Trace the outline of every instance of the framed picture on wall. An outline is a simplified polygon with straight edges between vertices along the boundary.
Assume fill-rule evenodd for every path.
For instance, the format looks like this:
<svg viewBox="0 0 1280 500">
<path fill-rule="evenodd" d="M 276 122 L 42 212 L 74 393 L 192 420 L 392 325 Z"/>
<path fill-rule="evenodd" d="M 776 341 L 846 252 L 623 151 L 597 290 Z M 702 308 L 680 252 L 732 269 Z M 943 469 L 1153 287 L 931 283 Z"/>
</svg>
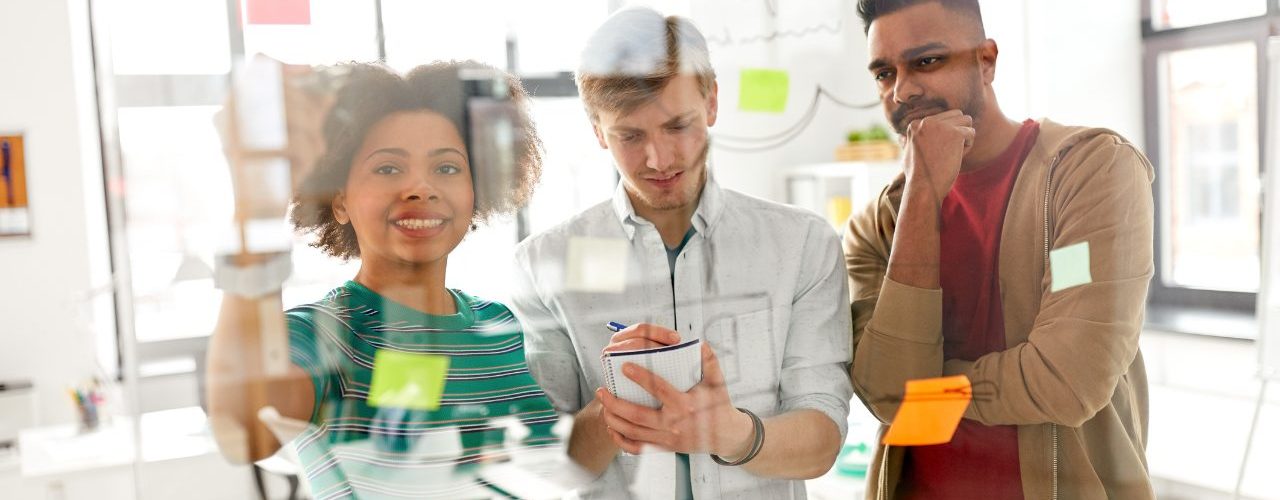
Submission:
<svg viewBox="0 0 1280 500">
<path fill-rule="evenodd" d="M 10 134 L 0 133 L 0 238 L 14 236 L 30 236 L 30 213 L 26 185 L 24 143 L 22 134 Z"/>
</svg>

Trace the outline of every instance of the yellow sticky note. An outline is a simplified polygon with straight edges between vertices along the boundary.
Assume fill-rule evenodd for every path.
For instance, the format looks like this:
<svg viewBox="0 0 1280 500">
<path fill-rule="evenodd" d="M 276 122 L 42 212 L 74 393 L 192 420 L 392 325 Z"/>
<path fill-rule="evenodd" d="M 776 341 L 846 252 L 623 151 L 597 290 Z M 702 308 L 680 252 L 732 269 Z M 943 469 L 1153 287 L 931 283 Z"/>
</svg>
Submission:
<svg viewBox="0 0 1280 500">
<path fill-rule="evenodd" d="M 903 401 L 888 431 L 883 438 L 883 444 L 901 446 L 917 446 L 943 444 L 950 441 L 972 397 L 971 383 L 965 375 L 908 381 Z"/>
<path fill-rule="evenodd" d="M 1052 276 L 1051 292 L 1055 292 L 1076 286 L 1091 283 L 1089 243 L 1086 241 L 1053 250 L 1050 253 L 1050 265 Z"/>
<path fill-rule="evenodd" d="M 789 75 L 786 71 L 771 69 L 742 69 L 740 76 L 739 101 L 739 108 L 744 111 L 751 111 L 775 113 L 781 113 L 785 111 L 789 89 Z"/>
<path fill-rule="evenodd" d="M 449 363 L 448 356 L 418 354 L 386 350 L 379 350 L 375 355 L 375 361 L 368 399 L 369 406 L 378 407 L 434 410 L 439 407 Z"/>
</svg>

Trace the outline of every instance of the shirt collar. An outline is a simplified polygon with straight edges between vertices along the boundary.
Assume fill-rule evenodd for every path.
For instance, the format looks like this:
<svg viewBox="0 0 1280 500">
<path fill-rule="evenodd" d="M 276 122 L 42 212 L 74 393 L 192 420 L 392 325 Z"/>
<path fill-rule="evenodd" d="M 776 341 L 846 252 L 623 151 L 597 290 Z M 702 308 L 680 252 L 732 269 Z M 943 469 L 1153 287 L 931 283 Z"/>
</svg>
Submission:
<svg viewBox="0 0 1280 500">
<path fill-rule="evenodd" d="M 723 190 L 718 184 L 712 171 L 708 168 L 707 180 L 692 219 L 693 228 L 705 237 L 709 236 L 723 211 Z M 626 191 L 623 182 L 619 181 L 614 192 L 612 203 L 615 214 L 618 218 L 629 240 L 633 240 L 635 235 L 635 228 L 640 225 L 651 225 L 653 224 L 637 215 Z"/>
</svg>

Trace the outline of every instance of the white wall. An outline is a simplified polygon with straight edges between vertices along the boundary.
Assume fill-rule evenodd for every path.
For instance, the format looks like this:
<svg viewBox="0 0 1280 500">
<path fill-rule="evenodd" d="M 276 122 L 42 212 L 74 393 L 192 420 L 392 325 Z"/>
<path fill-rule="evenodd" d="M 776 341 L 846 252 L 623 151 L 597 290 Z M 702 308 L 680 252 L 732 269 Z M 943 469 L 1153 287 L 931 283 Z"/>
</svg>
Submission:
<svg viewBox="0 0 1280 500">
<path fill-rule="evenodd" d="M 1029 111 L 1032 116 L 1047 116 L 1061 123 L 1110 127 L 1141 147 L 1143 135 L 1143 94 L 1140 23 L 1140 2 L 1136 0 L 1080 0 L 1072 2 L 1026 1 L 1027 80 Z"/>
<path fill-rule="evenodd" d="M 1007 115 L 1015 119 L 1048 117 L 1060 123 L 1110 127 L 1141 146 L 1143 128 L 1140 32 L 1140 6 L 1138 1 L 1088 0 L 1065 2 L 1018 0 L 981 0 L 988 36 L 996 40 L 1001 50 L 996 81 L 997 97 Z M 770 42 L 710 44 L 721 90 L 721 117 L 713 132 L 718 134 L 760 136 L 784 129 L 799 120 L 816 85 L 821 85 L 845 101 L 864 104 L 878 99 L 872 82 L 866 71 L 866 40 L 852 0 L 741 1 L 737 0 L 632 0 L 626 5 L 649 5 L 667 13 L 691 16 L 708 37 L 722 37 L 727 29 L 735 38 L 840 23 L 843 29 L 837 35 L 821 32 L 803 37 L 780 37 Z M 712 160 L 721 183 L 751 194 L 779 200 L 785 196 L 781 169 L 798 164 L 829 162 L 848 130 L 885 122 L 879 108 L 863 111 L 847 109 L 822 101 L 817 115 L 805 132 L 782 148 L 747 154 L 714 147 Z M 786 113 L 778 115 L 737 111 L 737 78 L 743 67 L 783 68 L 791 73 L 791 92 Z M 776 5 L 776 16 L 768 15 L 768 4 Z"/>
<path fill-rule="evenodd" d="M 851 0 L 806 0 L 778 1 L 700 0 L 692 3 L 688 13 L 708 37 L 721 38 L 728 36 L 737 41 L 731 44 L 711 42 L 710 48 L 720 87 L 720 118 L 712 133 L 735 136 L 765 136 L 784 130 L 799 121 L 809 105 L 816 88 L 820 86 L 843 101 L 855 104 L 876 103 L 877 97 L 873 83 L 866 70 L 865 37 Z M 879 107 L 866 110 L 848 109 L 823 98 L 819 103 L 818 112 L 804 132 L 782 147 L 760 152 L 737 152 L 713 146 L 712 161 L 718 177 L 724 185 L 761 197 L 782 200 L 785 194 L 782 170 L 792 166 L 834 161 L 834 152 L 849 130 L 885 122 Z M 770 68 L 787 70 L 790 75 L 790 90 L 786 111 L 781 114 L 739 111 L 738 106 L 740 70 L 744 68 Z M 780 32 L 802 31 L 807 29 L 814 30 L 805 36 L 780 36 L 770 41 L 741 41 L 746 38 Z M 767 9 L 770 2 L 776 7 L 776 15 L 770 15 Z M 828 29 L 836 26 L 841 29 L 833 34 Z"/>
<path fill-rule="evenodd" d="M 110 294 L 101 295 L 95 307 L 100 312 L 93 318 L 94 305 L 77 297 L 94 286 L 106 284 L 109 273 L 101 170 L 91 63 L 87 3 L 82 0 L 5 0 L 0 23 L 0 51 L 0 130 L 25 132 L 28 188 L 33 225 L 31 238 L 0 240 L 0 352 L 0 380 L 31 379 L 36 386 L 39 417 L 42 423 L 71 421 L 75 416 L 65 388 L 94 374 L 95 342 L 99 334 L 111 335 L 113 319 L 101 311 L 110 312 Z M 108 330 L 94 333 L 92 324 Z"/>
</svg>

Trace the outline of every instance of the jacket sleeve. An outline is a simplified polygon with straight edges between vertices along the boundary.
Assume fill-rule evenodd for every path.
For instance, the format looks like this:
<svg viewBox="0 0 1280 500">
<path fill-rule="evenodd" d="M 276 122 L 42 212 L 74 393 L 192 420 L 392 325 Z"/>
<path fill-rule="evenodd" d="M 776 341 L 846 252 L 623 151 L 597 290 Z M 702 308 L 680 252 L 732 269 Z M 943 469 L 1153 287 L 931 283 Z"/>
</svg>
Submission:
<svg viewBox="0 0 1280 500">
<path fill-rule="evenodd" d="M 1054 269 L 1047 262 L 1039 310 L 1026 343 L 981 357 L 974 362 L 947 360 L 946 374 L 966 374 L 975 385 L 975 394 L 983 391 L 981 384 L 993 387 L 993 397 L 975 398 L 965 416 L 988 425 L 1018 425 L 1052 423 L 1075 427 L 1083 424 L 1108 404 L 1117 385 L 1136 356 L 1149 282 L 1153 272 L 1153 236 L 1152 167 L 1133 146 L 1112 135 L 1101 135 L 1076 146 L 1063 157 L 1051 201 L 1052 222 L 1051 248 L 1057 249 L 1087 242 L 1090 282 L 1053 292 L 1052 288 Z"/>
<path fill-rule="evenodd" d="M 870 412 L 883 422 L 891 422 L 897 411 L 908 380 L 940 376 L 943 369 L 941 316 L 942 312 L 942 291 L 910 287 L 887 279 L 886 275 L 894 227 L 893 205 L 888 194 L 901 182 L 901 178 L 882 193 L 876 202 L 852 217 L 844 237 L 844 247 L 850 283 L 853 324 L 852 338 L 854 354 L 851 375 L 855 392 Z"/>
</svg>

